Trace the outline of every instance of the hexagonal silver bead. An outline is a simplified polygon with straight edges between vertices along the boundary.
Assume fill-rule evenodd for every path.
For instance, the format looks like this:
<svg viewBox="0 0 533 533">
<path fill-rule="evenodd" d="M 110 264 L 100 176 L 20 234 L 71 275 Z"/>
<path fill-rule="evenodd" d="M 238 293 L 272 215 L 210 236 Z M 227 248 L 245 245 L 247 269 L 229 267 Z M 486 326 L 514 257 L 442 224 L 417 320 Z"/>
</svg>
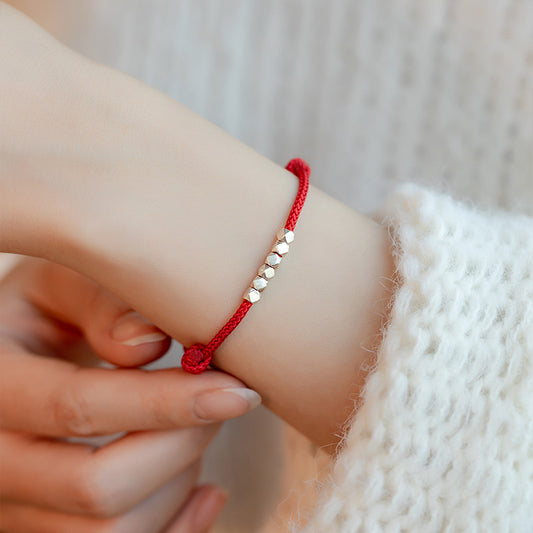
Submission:
<svg viewBox="0 0 533 533">
<path fill-rule="evenodd" d="M 268 254 L 266 258 L 265 263 L 273 268 L 277 268 L 281 262 L 282 258 L 281 256 L 274 252 Z"/>
<path fill-rule="evenodd" d="M 263 264 L 258 270 L 258 275 L 263 277 L 268 280 L 272 279 L 275 275 L 275 269 L 270 266 L 266 264 Z"/>
<path fill-rule="evenodd" d="M 252 287 L 261 292 L 265 289 L 268 283 L 268 281 L 264 278 L 260 276 L 256 276 L 252 282 Z"/>
<path fill-rule="evenodd" d="M 273 246 L 271 251 L 275 252 L 280 255 L 284 255 L 288 253 L 289 249 L 289 245 L 285 242 L 283 241 L 277 240 L 275 244 Z"/>
<path fill-rule="evenodd" d="M 294 241 L 294 232 L 290 230 L 283 228 L 278 231 L 276 235 L 277 239 L 286 243 L 289 244 Z"/>
<path fill-rule="evenodd" d="M 248 287 L 243 296 L 243 298 L 253 304 L 259 301 L 261 296 L 260 292 L 254 288 L 252 287 Z"/>
</svg>

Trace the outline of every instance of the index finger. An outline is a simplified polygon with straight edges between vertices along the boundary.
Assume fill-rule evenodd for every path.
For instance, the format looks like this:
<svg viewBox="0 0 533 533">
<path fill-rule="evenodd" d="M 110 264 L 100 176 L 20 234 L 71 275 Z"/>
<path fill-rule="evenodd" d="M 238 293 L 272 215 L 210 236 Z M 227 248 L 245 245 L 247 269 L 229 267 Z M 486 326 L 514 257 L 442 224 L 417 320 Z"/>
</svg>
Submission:
<svg viewBox="0 0 533 533">
<path fill-rule="evenodd" d="M 79 436 L 100 435 L 139 430 L 164 429 L 201 425 L 242 415 L 260 403 L 260 396 L 234 377 L 215 370 L 209 370 L 200 375 L 192 375 L 179 368 L 156 370 L 93 368 L 80 367 L 63 360 L 35 356 L 22 351 L 8 351 L 1 346 L 0 361 L 0 426 L 7 429 L 51 436 Z M 245 392 L 241 395 L 221 390 L 230 388 Z"/>
</svg>

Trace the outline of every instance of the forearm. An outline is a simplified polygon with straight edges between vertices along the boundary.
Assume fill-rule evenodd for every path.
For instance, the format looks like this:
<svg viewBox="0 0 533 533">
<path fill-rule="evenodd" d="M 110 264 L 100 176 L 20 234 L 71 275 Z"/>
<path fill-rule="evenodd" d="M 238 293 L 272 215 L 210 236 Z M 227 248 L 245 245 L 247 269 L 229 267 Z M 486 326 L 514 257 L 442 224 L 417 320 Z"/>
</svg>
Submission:
<svg viewBox="0 0 533 533">
<path fill-rule="evenodd" d="M 149 206 L 144 213 L 135 212 L 110 226 L 108 218 L 101 212 L 102 225 L 89 249 L 99 251 L 93 276 L 101 276 L 100 263 L 112 258 L 106 269 L 109 286 L 117 288 L 148 316 L 186 346 L 196 342 L 207 343 L 239 306 L 243 293 L 266 255 L 276 231 L 283 226 L 299 184 L 294 176 L 182 106 L 142 86 L 132 98 L 132 109 L 139 109 L 141 101 L 146 102 L 139 130 L 151 133 L 131 151 L 139 154 L 139 162 L 129 170 L 131 187 L 152 175 L 154 185 L 146 205 L 157 206 L 157 215 Z M 390 299 L 393 268 L 389 239 L 385 229 L 312 186 L 295 230 L 296 239 L 272 281 L 242 322 L 214 354 L 214 365 L 240 378 L 263 395 L 264 404 L 319 444 L 329 444 L 339 430 L 361 389 L 372 352 L 379 342 L 381 326 Z M 124 271 L 135 281 L 124 283 Z"/>
<path fill-rule="evenodd" d="M 48 204 L 47 226 L 53 228 L 39 254 L 77 269 L 112 290 L 187 347 L 194 342 L 207 343 L 241 303 L 242 294 L 265 257 L 276 231 L 283 225 L 299 185 L 294 176 L 171 99 L 142 84 L 105 67 L 88 68 L 98 81 L 91 86 L 92 104 L 74 109 L 72 119 L 77 125 L 75 138 L 59 126 L 59 138 L 78 159 L 58 158 L 53 164 L 54 172 L 37 177 L 36 189 L 42 189 L 39 200 Z M 363 384 L 364 370 L 378 342 L 389 299 L 393 267 L 386 229 L 311 186 L 295 232 L 295 241 L 259 301 L 215 353 L 213 364 L 245 381 L 263 396 L 264 404 L 320 445 L 333 443 Z"/>
</svg>

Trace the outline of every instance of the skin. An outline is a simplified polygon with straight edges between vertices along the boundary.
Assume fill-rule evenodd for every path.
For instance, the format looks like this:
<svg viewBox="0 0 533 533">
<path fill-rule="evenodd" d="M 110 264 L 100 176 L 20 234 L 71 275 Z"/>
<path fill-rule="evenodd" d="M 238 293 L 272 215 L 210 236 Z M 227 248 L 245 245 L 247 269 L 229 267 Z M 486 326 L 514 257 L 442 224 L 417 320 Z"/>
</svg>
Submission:
<svg viewBox="0 0 533 533">
<path fill-rule="evenodd" d="M 249 408 L 243 399 L 226 392 L 228 387 L 242 387 L 242 383 L 224 373 L 212 370 L 197 380 L 180 369 L 147 372 L 139 369 L 114 369 L 98 367 L 102 361 L 118 364 L 125 359 L 142 365 L 162 355 L 169 348 L 169 338 L 116 297 L 93 282 L 64 267 L 38 259 L 25 259 L 0 282 L 0 480 L 0 528 L 3 532 L 86 533 L 109 531 L 184 533 L 204 533 L 212 525 L 225 502 L 228 493 L 213 485 L 196 486 L 203 452 L 220 427 L 220 421 L 246 413 Z M 123 433 L 127 434 L 103 446 L 66 440 L 64 438 Z M 118 323 L 122 334 L 120 342 L 112 335 Z M 123 344 L 130 339 L 143 339 L 147 342 Z M 124 316 L 129 326 L 124 329 Z"/>
<path fill-rule="evenodd" d="M 0 10 L 0 114 L 9 125 L 10 136 L 0 141 L 0 222 L 5 229 L 0 239 L 1 250 L 38 256 L 67 265 L 103 285 L 185 346 L 198 342 L 207 343 L 240 304 L 241 297 L 270 248 L 276 231 L 283 225 L 297 190 L 296 177 L 165 95 L 120 72 L 92 62 L 63 47 L 33 23 L 3 6 Z M 236 377 L 261 394 L 265 405 L 330 453 L 336 452 L 341 430 L 361 394 L 387 319 L 391 294 L 397 281 L 388 229 L 312 186 L 295 230 L 296 239 L 261 300 L 215 353 L 214 366 Z M 17 58 L 6 52 L 7 46 L 16 52 Z"/>
</svg>

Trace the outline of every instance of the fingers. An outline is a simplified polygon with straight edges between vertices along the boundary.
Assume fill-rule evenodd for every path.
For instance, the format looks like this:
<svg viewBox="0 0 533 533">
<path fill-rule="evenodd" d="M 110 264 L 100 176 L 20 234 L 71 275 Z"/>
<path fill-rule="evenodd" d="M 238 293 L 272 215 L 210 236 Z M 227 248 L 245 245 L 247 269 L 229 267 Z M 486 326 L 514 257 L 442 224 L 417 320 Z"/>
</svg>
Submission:
<svg viewBox="0 0 533 533">
<path fill-rule="evenodd" d="M 166 431 L 143 432 L 129 434 L 95 451 L 89 446 L 52 440 L 5 432 L 0 435 L 0 497 L 28 505 L 43 507 L 56 511 L 105 518 L 122 514 L 144 500 L 194 462 L 200 458 L 208 444 L 215 435 L 219 425 L 213 424 L 205 427 Z"/>
<path fill-rule="evenodd" d="M 24 291 L 29 300 L 52 316 L 80 329 L 93 349 L 102 359 L 120 366 L 138 366 L 146 364 L 166 353 L 171 341 L 167 335 L 117 297 L 94 282 L 72 270 L 50 262 L 34 260 L 26 268 L 31 270 L 31 276 L 26 271 Z"/>
<path fill-rule="evenodd" d="M 174 478 L 147 499 L 126 513 L 112 518 L 99 518 L 61 513 L 37 507 L 4 501 L 0 508 L 0 531 L 7 533 L 123 533 L 144 533 L 161 531 L 185 502 L 199 474 L 200 462 L 198 461 L 191 465 L 178 476 Z M 135 474 L 131 473 L 130 482 L 135 482 Z M 193 530 L 187 533 L 195 533 Z"/>
<path fill-rule="evenodd" d="M 227 499 L 227 492 L 211 485 L 204 485 L 194 489 L 189 496 L 182 509 L 169 527 L 165 531 L 165 533 L 207 533 L 214 524 L 219 514 L 223 508 Z"/>
<path fill-rule="evenodd" d="M 258 405 L 262 399 L 256 392 L 243 388 L 242 382 L 227 374 L 213 370 L 199 375 L 191 375 L 180 368 L 149 371 L 138 369 L 81 368 L 62 360 L 33 356 L 21 351 L 7 351 L 6 346 L 1 346 L 0 351 L 1 370 L 0 377 L 0 427 L 39 435 L 60 436 L 82 436 L 112 434 L 117 432 L 156 429 L 168 429 L 201 425 L 242 415 Z"/>
</svg>

